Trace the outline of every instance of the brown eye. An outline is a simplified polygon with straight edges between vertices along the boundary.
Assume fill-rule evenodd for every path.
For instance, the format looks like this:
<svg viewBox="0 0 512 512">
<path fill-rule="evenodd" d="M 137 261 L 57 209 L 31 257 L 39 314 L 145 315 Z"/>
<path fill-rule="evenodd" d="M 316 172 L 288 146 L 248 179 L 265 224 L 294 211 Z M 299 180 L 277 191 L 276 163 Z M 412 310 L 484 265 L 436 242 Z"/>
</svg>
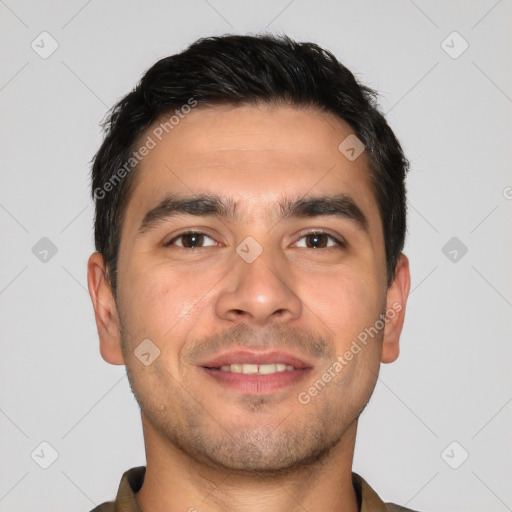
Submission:
<svg viewBox="0 0 512 512">
<path fill-rule="evenodd" d="M 171 246 L 173 245 L 189 249 L 198 248 L 217 245 L 215 241 L 209 236 L 203 233 L 195 232 L 189 232 L 187 233 L 183 233 L 169 241 L 166 245 Z"/>
<path fill-rule="evenodd" d="M 297 242 L 297 246 L 306 248 L 311 249 L 321 249 L 338 246 L 344 246 L 341 242 L 332 236 L 326 233 L 318 233 L 314 232 L 305 235 L 301 237 L 299 241 Z"/>
<path fill-rule="evenodd" d="M 306 239 L 306 246 L 310 248 L 322 248 L 326 247 L 328 242 L 328 238 L 327 235 L 323 234 L 310 234 L 305 237 Z"/>
</svg>

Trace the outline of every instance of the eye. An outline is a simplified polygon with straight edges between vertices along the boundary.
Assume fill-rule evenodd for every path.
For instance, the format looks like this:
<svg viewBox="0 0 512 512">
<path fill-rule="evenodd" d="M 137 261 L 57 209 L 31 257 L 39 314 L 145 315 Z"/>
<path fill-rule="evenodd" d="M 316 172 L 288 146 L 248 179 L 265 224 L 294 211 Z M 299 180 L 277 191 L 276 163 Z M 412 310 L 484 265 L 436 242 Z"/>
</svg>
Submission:
<svg viewBox="0 0 512 512">
<path fill-rule="evenodd" d="M 338 246 L 344 247 L 346 245 L 344 243 L 333 236 L 323 232 L 311 232 L 301 237 L 297 243 L 296 241 L 296 247 L 303 247 L 313 249 L 321 249 Z"/>
<path fill-rule="evenodd" d="M 185 232 L 175 237 L 165 244 L 167 246 L 176 246 L 189 249 L 199 248 L 218 245 L 216 241 L 212 238 L 204 233 L 196 232 Z"/>
</svg>

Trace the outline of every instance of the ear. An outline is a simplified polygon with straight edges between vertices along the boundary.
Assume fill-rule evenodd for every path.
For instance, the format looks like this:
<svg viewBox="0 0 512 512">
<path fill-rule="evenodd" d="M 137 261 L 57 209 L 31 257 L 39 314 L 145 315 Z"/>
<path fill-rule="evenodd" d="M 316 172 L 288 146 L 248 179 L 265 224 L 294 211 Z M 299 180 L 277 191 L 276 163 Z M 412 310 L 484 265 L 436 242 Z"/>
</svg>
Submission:
<svg viewBox="0 0 512 512">
<path fill-rule="evenodd" d="M 382 350 L 381 360 L 384 364 L 393 362 L 398 358 L 399 352 L 399 339 L 402 331 L 405 315 L 407 298 L 410 290 L 410 275 L 408 258 L 402 253 L 399 258 L 396 267 L 394 281 L 388 289 L 387 295 L 386 320 Z"/>
<path fill-rule="evenodd" d="M 120 323 L 114 296 L 105 274 L 106 269 L 102 255 L 96 251 L 90 257 L 88 263 L 88 288 L 93 305 L 100 343 L 100 352 L 104 360 L 110 364 L 121 365 L 124 363 L 121 347 Z"/>
</svg>

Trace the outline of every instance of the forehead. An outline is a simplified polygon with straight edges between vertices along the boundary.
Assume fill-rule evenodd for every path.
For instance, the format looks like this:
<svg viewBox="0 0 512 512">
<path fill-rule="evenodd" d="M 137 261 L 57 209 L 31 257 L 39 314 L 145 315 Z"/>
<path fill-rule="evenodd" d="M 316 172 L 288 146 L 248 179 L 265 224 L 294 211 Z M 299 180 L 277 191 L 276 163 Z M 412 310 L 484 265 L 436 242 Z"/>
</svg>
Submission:
<svg viewBox="0 0 512 512">
<path fill-rule="evenodd" d="M 189 195 L 210 193 L 229 196 L 238 202 L 240 211 L 246 213 L 248 218 L 261 212 L 286 197 L 342 193 L 354 197 L 370 219 L 377 213 L 369 178 L 368 162 L 364 153 L 354 161 L 350 161 L 339 151 L 339 146 L 352 132 L 351 128 L 336 116 L 313 109 L 299 109 L 288 106 L 265 106 L 197 107 L 166 131 L 161 129 L 161 119 L 149 128 L 141 139 L 141 144 L 151 138 L 155 145 L 139 164 L 134 187 L 126 212 L 125 221 L 127 226 L 141 221 L 142 215 L 170 193 Z"/>
</svg>

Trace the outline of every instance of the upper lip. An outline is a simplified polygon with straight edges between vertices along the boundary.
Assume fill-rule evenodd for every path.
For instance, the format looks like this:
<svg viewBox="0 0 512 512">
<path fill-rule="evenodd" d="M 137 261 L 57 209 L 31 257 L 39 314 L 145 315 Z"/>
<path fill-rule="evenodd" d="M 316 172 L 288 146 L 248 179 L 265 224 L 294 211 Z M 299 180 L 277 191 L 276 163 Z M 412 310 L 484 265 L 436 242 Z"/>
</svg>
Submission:
<svg viewBox="0 0 512 512">
<path fill-rule="evenodd" d="M 297 356 L 286 352 L 280 351 L 258 352 L 246 350 L 237 350 L 235 351 L 223 352 L 211 359 L 199 363 L 200 367 L 217 368 L 232 364 L 254 364 L 258 365 L 274 363 L 278 363 L 290 365 L 297 369 L 311 368 L 313 366 Z"/>
</svg>

